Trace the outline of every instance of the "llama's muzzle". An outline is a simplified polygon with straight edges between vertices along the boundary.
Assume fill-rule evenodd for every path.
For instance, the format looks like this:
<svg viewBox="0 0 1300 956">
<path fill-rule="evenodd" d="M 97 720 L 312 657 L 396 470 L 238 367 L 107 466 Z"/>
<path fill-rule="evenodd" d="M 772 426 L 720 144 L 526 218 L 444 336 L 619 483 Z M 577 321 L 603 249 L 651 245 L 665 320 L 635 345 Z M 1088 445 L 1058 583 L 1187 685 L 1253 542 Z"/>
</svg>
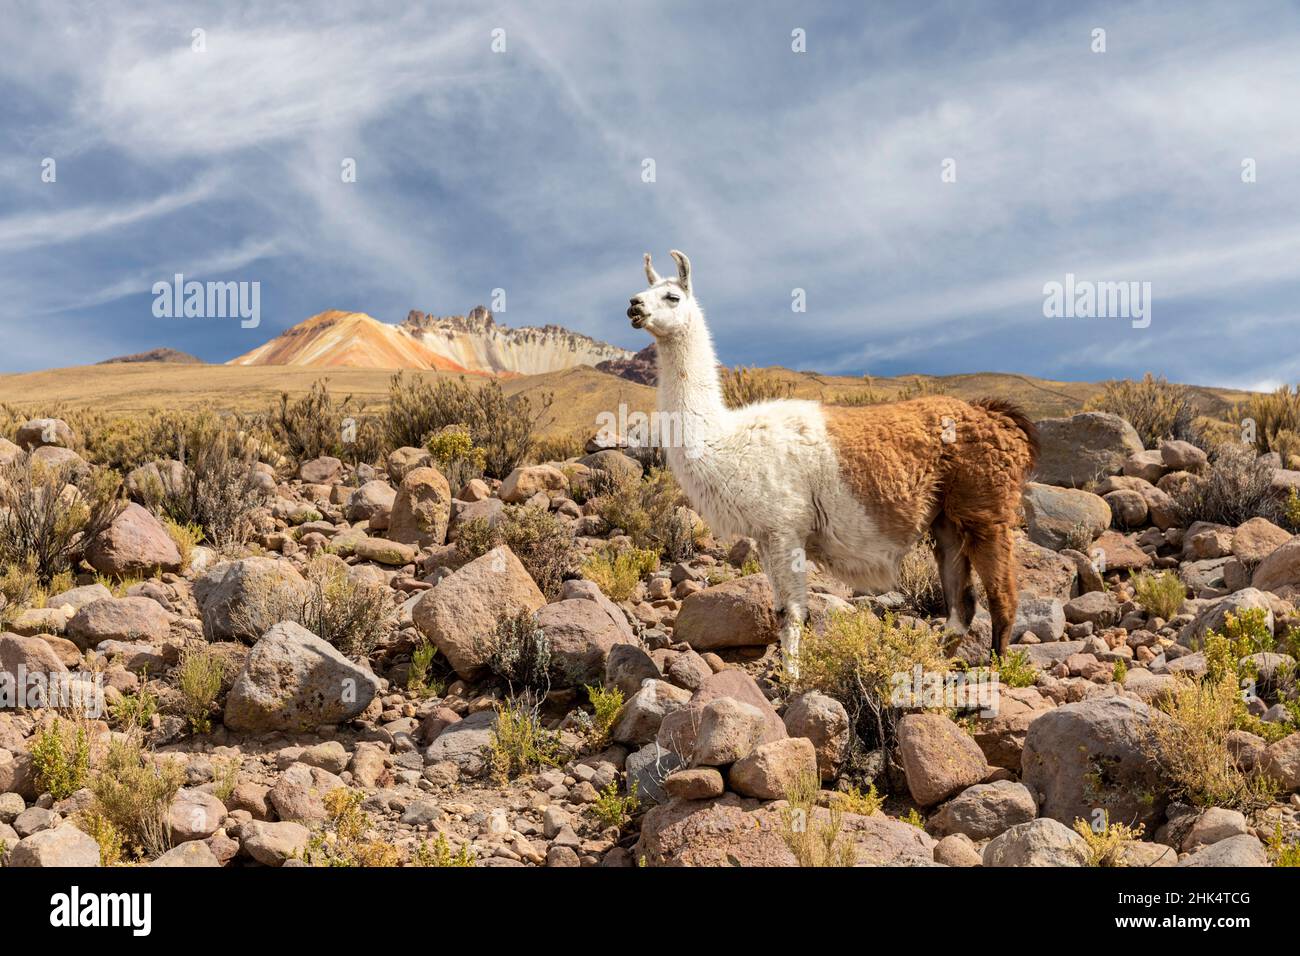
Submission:
<svg viewBox="0 0 1300 956">
<path fill-rule="evenodd" d="M 648 317 L 648 313 L 644 311 L 641 305 L 637 300 L 633 299 L 626 313 L 633 327 L 639 329 L 643 328 L 645 321 Z"/>
</svg>

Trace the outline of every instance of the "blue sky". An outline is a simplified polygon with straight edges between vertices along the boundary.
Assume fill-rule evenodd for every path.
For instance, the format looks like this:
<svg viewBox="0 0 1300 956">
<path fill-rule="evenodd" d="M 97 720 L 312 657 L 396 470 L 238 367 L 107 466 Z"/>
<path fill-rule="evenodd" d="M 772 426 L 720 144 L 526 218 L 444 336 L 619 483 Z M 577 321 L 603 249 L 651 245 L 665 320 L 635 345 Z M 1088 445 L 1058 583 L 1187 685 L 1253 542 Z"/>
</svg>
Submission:
<svg viewBox="0 0 1300 956">
<path fill-rule="evenodd" d="M 639 256 L 648 249 L 665 269 L 669 247 L 685 249 L 723 361 L 881 375 L 1000 370 L 1077 380 L 1158 372 L 1176 380 L 1260 388 L 1300 378 L 1300 15 L 1294 3 L 883 2 L 879 3 L 382 3 L 170 2 L 34 4 L 0 0 L 0 313 L 5 333 L 0 372 L 72 365 L 164 345 L 223 362 L 324 308 L 356 309 L 395 323 L 410 310 L 459 314 L 504 288 L 507 325 L 556 323 L 635 349 L 647 341 L 624 318 L 627 297 L 643 288 Z M 234 319 L 156 319 L 151 286 L 179 272 L 192 279 L 261 283 L 262 326 L 246 330 Z M 1152 324 L 1139 330 L 1124 319 L 1045 319 L 1042 287 L 1070 273 L 1089 280 L 1152 283 Z M 356 159 L 357 182 L 341 182 L 342 159 Z M 794 288 L 806 290 L 807 312 L 790 311 Z M 56 159 L 57 181 L 41 182 L 43 159 Z M 807 53 L 791 51 L 793 29 L 805 30 Z M 1242 183 L 1242 160 L 1254 159 L 1257 181 Z M 1106 52 L 1091 51 L 1093 29 L 1105 29 Z M 941 181 L 944 160 L 956 160 L 956 182 Z M 491 50 L 494 29 L 505 30 L 506 52 Z M 655 182 L 641 181 L 644 159 L 655 160 Z M 193 29 L 205 30 L 206 51 L 192 50 Z"/>
</svg>

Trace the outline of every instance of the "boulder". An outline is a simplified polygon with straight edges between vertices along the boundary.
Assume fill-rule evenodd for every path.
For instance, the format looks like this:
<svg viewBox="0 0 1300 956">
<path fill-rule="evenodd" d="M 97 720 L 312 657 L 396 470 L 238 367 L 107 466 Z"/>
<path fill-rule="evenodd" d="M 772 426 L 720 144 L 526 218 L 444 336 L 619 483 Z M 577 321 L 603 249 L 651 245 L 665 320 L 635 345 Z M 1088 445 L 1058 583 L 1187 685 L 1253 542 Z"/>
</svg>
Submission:
<svg viewBox="0 0 1300 956">
<path fill-rule="evenodd" d="M 417 556 L 415 548 L 410 545 L 384 538 L 366 536 L 359 538 L 354 542 L 353 553 L 359 559 L 393 567 L 401 567 L 413 563 Z"/>
<path fill-rule="evenodd" d="M 700 712 L 691 762 L 696 766 L 726 766 L 744 758 L 757 746 L 764 732 L 766 714 L 756 707 L 731 698 L 719 698 L 704 705 Z"/>
<path fill-rule="evenodd" d="M 548 640 L 551 656 L 550 665 L 551 675 L 557 686 L 566 687 L 598 682 L 604 675 L 609 654 L 615 646 L 633 644 L 635 639 L 618 626 L 605 611 L 593 601 L 582 599 L 568 599 L 545 605 L 536 612 L 535 619 Z"/>
<path fill-rule="evenodd" d="M 1067 704 L 1040 714 L 1029 726 L 1022 756 L 1022 779 L 1036 797 L 1041 815 L 1072 825 L 1075 819 L 1090 820 L 1095 809 L 1106 809 L 1109 819 L 1143 824 L 1151 831 L 1160 820 L 1167 798 L 1167 788 L 1145 745 L 1151 713 L 1146 704 L 1124 697 L 1100 697 Z"/>
<path fill-rule="evenodd" d="M 1300 534 L 1279 546 L 1260 562 L 1251 579 L 1252 586 L 1260 590 L 1278 592 L 1284 587 L 1300 588 Z"/>
<path fill-rule="evenodd" d="M 1031 482 L 1026 484 L 1022 499 L 1030 541 L 1056 551 L 1068 546 L 1075 547 L 1093 540 L 1111 525 L 1112 513 L 1107 501 L 1093 493 L 1073 488 L 1061 488 L 1046 484 Z"/>
<path fill-rule="evenodd" d="M 763 645 L 775 642 L 779 635 L 779 623 L 773 607 L 773 595 L 766 574 L 753 574 L 734 579 L 690 594 L 683 601 L 674 624 L 674 634 L 677 640 L 688 644 L 698 652 L 730 647 Z"/>
<path fill-rule="evenodd" d="M 1047 484 L 1079 488 L 1100 476 L 1118 473 L 1129 456 L 1144 450 L 1142 442 L 1134 428 L 1120 416 L 1103 412 L 1085 412 L 1066 418 L 1050 418 L 1037 422 L 1040 445 L 1040 453 L 1035 470 L 1035 480 Z"/>
<path fill-rule="evenodd" d="M 450 517 L 451 505 L 450 487 L 446 479 L 435 467 L 421 466 L 410 470 L 404 476 L 396 493 L 389 518 L 388 537 L 396 541 L 421 547 L 444 542 Z"/>
<path fill-rule="evenodd" d="M 695 691 L 687 705 L 665 715 L 655 739 L 663 749 L 677 753 L 689 759 L 693 755 L 702 709 L 711 701 L 727 697 L 752 705 L 764 714 L 764 731 L 760 742 L 764 743 L 788 736 L 784 723 L 752 678 L 744 671 L 734 668 L 727 668 L 712 675 Z"/>
<path fill-rule="evenodd" d="M 1206 452 L 1191 443 L 1180 440 L 1164 439 L 1159 442 L 1159 451 L 1163 466 L 1170 471 L 1183 471 L 1195 474 L 1200 473 L 1206 466 L 1209 460 Z"/>
<path fill-rule="evenodd" d="M 467 776 L 476 776 L 487 768 L 487 749 L 491 745 L 497 720 L 496 710 L 483 710 L 472 714 L 444 729 L 423 752 L 425 765 L 431 765 L 446 761 L 454 764 Z"/>
<path fill-rule="evenodd" d="M 1071 596 L 1078 573 L 1074 562 L 1064 555 L 1030 541 L 1026 535 L 1016 532 L 1013 538 L 1013 560 L 1016 570 L 1016 577 L 1021 593 L 1047 598 L 1051 597 L 1064 601 L 1068 600 Z"/>
<path fill-rule="evenodd" d="M 27 421 L 19 426 L 15 438 L 18 445 L 25 451 L 47 446 L 70 448 L 75 440 L 72 430 L 65 420 L 54 418 L 36 418 Z"/>
<path fill-rule="evenodd" d="M 1203 847 L 1197 850 L 1178 862 L 1178 867 L 1266 867 L 1270 865 L 1265 847 L 1256 837 L 1248 834 L 1240 834 Z"/>
<path fill-rule="evenodd" d="M 721 797 L 725 790 L 724 780 L 721 773 L 713 766 L 676 770 L 663 781 L 663 788 L 669 797 L 684 800 L 698 800 Z"/>
<path fill-rule="evenodd" d="M 161 643 L 169 636 L 171 617 L 154 599 L 143 597 L 124 597 L 97 600 L 85 605 L 73 615 L 67 626 L 66 635 L 81 649 L 96 648 L 102 641 L 139 642 Z"/>
<path fill-rule="evenodd" d="M 408 472 L 416 468 L 429 466 L 433 464 L 432 454 L 425 448 L 404 446 L 389 453 L 386 462 L 386 470 L 391 480 L 400 483 Z"/>
<path fill-rule="evenodd" d="M 202 840 L 195 839 L 180 843 L 158 857 L 147 865 L 151 867 L 218 867 L 222 865 L 208 844 Z"/>
<path fill-rule="evenodd" d="M 672 774 L 686 767 L 682 757 L 661 747 L 655 742 L 650 742 L 628 756 L 625 765 L 628 788 L 636 785 L 638 798 L 644 805 L 653 805 L 667 802 L 669 798 L 664 787 L 667 778 Z"/>
<path fill-rule="evenodd" d="M 502 545 L 463 566 L 423 593 L 412 608 L 414 624 L 446 657 L 459 676 L 470 680 L 481 673 L 498 620 L 501 616 L 535 612 L 546 604 L 545 598 L 526 570 L 508 546 Z"/>
<path fill-rule="evenodd" d="M 275 822 L 251 821 L 240 827 L 239 836 L 242 852 L 264 866 L 280 867 L 289 859 L 300 858 L 305 851 L 311 834 L 307 827 L 294 822 Z"/>
<path fill-rule="evenodd" d="M 249 613 L 249 608 L 275 592 L 289 589 L 299 594 L 305 594 L 308 584 L 290 561 L 258 556 L 219 563 L 195 579 L 193 592 L 200 611 L 205 636 L 211 641 L 240 640 L 250 642 L 258 639 L 265 627 L 276 622 L 255 620 L 259 615 Z"/>
<path fill-rule="evenodd" d="M 218 798 L 207 792 L 194 788 L 186 787 L 177 792 L 168 810 L 168 822 L 174 842 L 199 841 L 204 840 L 216 832 L 227 813 L 226 808 Z"/>
<path fill-rule="evenodd" d="M 1232 533 L 1230 549 L 1233 555 L 1249 566 L 1254 567 L 1291 539 L 1292 535 L 1263 517 L 1254 517 L 1237 527 Z"/>
<path fill-rule="evenodd" d="M 1267 746 L 1260 761 L 1260 770 L 1275 780 L 1284 792 L 1300 790 L 1300 733 L 1293 733 Z"/>
<path fill-rule="evenodd" d="M 49 643 L 40 637 L 3 633 L 0 637 L 0 673 L 12 675 L 14 691 L 18 688 L 18 677 L 20 670 L 26 675 L 46 675 L 66 673 L 67 668 Z M 5 706 L 15 706 L 12 701 Z"/>
<path fill-rule="evenodd" d="M 621 690 L 625 700 L 636 694 L 646 680 L 658 680 L 663 676 L 652 658 L 638 645 L 630 643 L 620 643 L 611 647 L 607 657 L 603 683 L 606 688 Z"/>
<path fill-rule="evenodd" d="M 812 742 L 817 756 L 818 770 L 823 781 L 832 780 L 842 762 L 847 758 L 851 741 L 850 721 L 846 709 L 838 700 L 816 691 L 810 691 L 798 695 L 789 701 L 782 718 L 789 736 L 807 738 Z"/>
<path fill-rule="evenodd" d="M 970 787 L 942 805 L 928 821 L 928 829 L 932 834 L 941 837 L 953 834 L 963 834 L 976 841 L 995 837 L 1013 826 L 1033 820 L 1037 815 L 1037 805 L 1031 792 L 1023 784 L 1005 780 L 999 780 L 991 783 L 981 783 Z"/>
<path fill-rule="evenodd" d="M 364 711 L 380 688 L 376 676 L 344 657 L 339 651 L 298 624 L 287 621 L 272 626 L 252 648 L 227 697 L 224 716 L 225 727 L 237 732 L 303 731 L 350 720 Z"/>
<path fill-rule="evenodd" d="M 42 830 L 20 840 L 10 851 L 7 866 L 15 868 L 33 867 L 50 868 L 81 867 L 98 867 L 100 863 L 100 848 L 94 839 L 70 823 L 64 823 L 56 827 Z"/>
<path fill-rule="evenodd" d="M 978 744 L 948 717 L 940 714 L 906 714 L 898 721 L 897 729 L 899 758 L 903 766 L 909 790 L 917 803 L 924 807 L 933 805 L 982 780 L 988 772 L 988 765 Z"/>
<path fill-rule="evenodd" d="M 1178 642 L 1183 646 L 1198 649 L 1202 647 L 1206 637 L 1211 630 L 1223 632 L 1228 614 L 1240 615 L 1243 611 L 1254 609 L 1264 610 L 1266 617 L 1266 625 L 1271 633 L 1274 623 L 1271 601 L 1264 592 L 1253 586 L 1211 601 L 1198 610 L 1194 619 L 1183 627 L 1178 634 Z"/>
<path fill-rule="evenodd" d="M 1018 602 L 1016 617 L 1013 627 L 1013 642 L 1026 632 L 1033 634 L 1042 642 L 1053 642 L 1061 639 L 1065 631 L 1067 621 L 1062 602 L 1054 597 L 1042 598 L 1023 594 Z"/>
<path fill-rule="evenodd" d="M 344 517 L 351 522 L 367 521 L 370 530 L 381 531 L 387 529 L 397 492 L 387 481 L 373 480 L 364 483 L 352 492 L 348 499 Z"/>
<path fill-rule="evenodd" d="M 116 577 L 136 576 L 149 577 L 160 571 L 175 572 L 181 570 L 181 554 L 166 529 L 149 511 L 134 502 L 128 502 L 105 529 L 91 541 L 86 550 L 86 560 L 97 572 Z"/>
<path fill-rule="evenodd" d="M 983 862 L 986 867 L 1082 867 L 1087 865 L 1088 853 L 1086 841 L 1070 828 L 1053 819 L 1039 818 L 1013 826 L 995 838 L 983 850 Z"/>
<path fill-rule="evenodd" d="M 311 825 L 323 822 L 329 816 L 324 799 L 329 792 L 346 786 L 345 782 L 338 776 L 323 769 L 298 762 L 291 765 L 282 773 L 268 793 L 268 798 L 281 820 Z"/>
<path fill-rule="evenodd" d="M 818 777 L 816 752 L 811 741 L 801 737 L 789 737 L 759 745 L 732 765 L 728 775 L 728 783 L 731 789 L 743 795 L 768 800 L 782 799 L 793 784 L 805 776 Z"/>
<path fill-rule="evenodd" d="M 514 469 L 502 483 L 498 493 L 501 500 L 507 503 L 524 503 L 538 493 L 547 494 L 566 491 L 569 485 L 568 478 L 556 466 L 544 465 L 521 466 Z"/>
<path fill-rule="evenodd" d="M 665 716 L 685 706 L 691 700 L 691 693 L 660 680 L 648 678 L 624 704 L 616 718 L 610 732 L 611 739 L 617 742 L 639 746 L 655 740 Z"/>
<path fill-rule="evenodd" d="M 337 481 L 343 472 L 343 462 L 337 458 L 330 456 L 322 456 L 302 463 L 299 469 L 299 477 L 304 483 L 313 484 L 329 484 Z"/>
</svg>

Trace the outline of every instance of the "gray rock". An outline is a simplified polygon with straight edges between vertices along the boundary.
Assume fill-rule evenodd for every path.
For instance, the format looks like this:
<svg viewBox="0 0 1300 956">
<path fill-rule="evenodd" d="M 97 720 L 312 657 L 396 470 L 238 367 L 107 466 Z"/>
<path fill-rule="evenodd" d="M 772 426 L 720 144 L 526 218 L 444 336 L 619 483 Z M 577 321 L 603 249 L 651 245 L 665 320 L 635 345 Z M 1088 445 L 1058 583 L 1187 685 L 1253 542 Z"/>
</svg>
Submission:
<svg viewBox="0 0 1300 956">
<path fill-rule="evenodd" d="M 992 840 L 983 851 L 984 866 L 1003 867 L 1081 867 L 1087 865 L 1088 854 L 1086 841 L 1070 828 L 1053 819 L 1040 818 L 1013 826 Z"/>
</svg>

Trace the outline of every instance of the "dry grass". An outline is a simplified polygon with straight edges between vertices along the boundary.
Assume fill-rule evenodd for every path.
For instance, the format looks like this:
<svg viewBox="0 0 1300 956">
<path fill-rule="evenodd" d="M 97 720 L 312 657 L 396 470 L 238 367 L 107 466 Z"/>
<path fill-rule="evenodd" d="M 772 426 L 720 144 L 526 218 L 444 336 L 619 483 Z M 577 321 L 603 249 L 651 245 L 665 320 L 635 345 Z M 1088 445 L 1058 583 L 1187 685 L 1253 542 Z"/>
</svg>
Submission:
<svg viewBox="0 0 1300 956">
<path fill-rule="evenodd" d="M 1133 575 L 1131 581 L 1138 604 L 1151 615 L 1168 620 L 1175 616 L 1186 599 L 1186 587 L 1176 574 L 1166 571 L 1152 573 L 1144 571 Z"/>
<path fill-rule="evenodd" d="M 1121 380 L 1105 382 L 1101 393 L 1088 401 L 1085 409 L 1109 412 L 1120 416 L 1132 425 L 1147 448 L 1157 447 L 1160 439 L 1177 439 L 1199 443 L 1200 436 L 1196 426 L 1197 410 L 1191 389 L 1185 386 L 1169 383 L 1164 377 L 1157 378 L 1148 372 L 1141 381 Z"/>
<path fill-rule="evenodd" d="M 1240 767 L 1228 748 L 1227 735 L 1236 727 L 1241 699 L 1235 675 L 1223 679 L 1184 683 L 1158 705 L 1165 718 L 1153 720 L 1149 729 L 1148 747 L 1169 783 L 1171 795 L 1199 807 L 1229 807 L 1247 812 L 1269 805 L 1277 789 L 1269 779 Z"/>
<path fill-rule="evenodd" d="M 819 794 L 820 782 L 815 774 L 804 772 L 788 783 L 785 790 L 785 804 L 780 811 L 782 839 L 800 867 L 851 867 L 856 863 L 854 847 L 850 841 L 840 839 L 844 801 L 833 800 L 829 809 L 823 814 L 817 813 L 817 799 Z"/>
</svg>

